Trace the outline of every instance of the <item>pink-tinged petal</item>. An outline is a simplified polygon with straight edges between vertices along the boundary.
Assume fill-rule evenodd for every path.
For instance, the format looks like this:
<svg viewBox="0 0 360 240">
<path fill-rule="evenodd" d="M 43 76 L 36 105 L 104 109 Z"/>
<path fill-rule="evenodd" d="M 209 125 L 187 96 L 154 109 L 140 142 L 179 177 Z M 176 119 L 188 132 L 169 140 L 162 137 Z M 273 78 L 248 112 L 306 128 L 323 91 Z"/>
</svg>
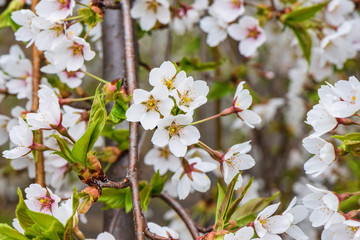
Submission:
<svg viewBox="0 0 360 240">
<path fill-rule="evenodd" d="M 182 143 L 179 138 L 180 137 L 174 136 L 169 141 L 169 148 L 172 153 L 177 157 L 181 157 L 185 156 L 187 148 L 187 146 Z"/>
<path fill-rule="evenodd" d="M 168 144 L 169 142 L 169 134 L 167 130 L 163 129 L 157 129 L 154 133 L 152 138 L 151 140 L 154 145 L 162 147 Z"/>
<path fill-rule="evenodd" d="M 242 41 L 239 43 L 239 49 L 240 53 L 246 57 L 249 57 L 253 55 L 256 51 L 258 47 L 255 41 L 251 39 L 247 39 Z"/>
<path fill-rule="evenodd" d="M 197 143 L 200 137 L 200 133 L 196 127 L 192 126 L 185 126 L 180 132 L 180 141 L 185 145 L 189 145 Z"/>
</svg>

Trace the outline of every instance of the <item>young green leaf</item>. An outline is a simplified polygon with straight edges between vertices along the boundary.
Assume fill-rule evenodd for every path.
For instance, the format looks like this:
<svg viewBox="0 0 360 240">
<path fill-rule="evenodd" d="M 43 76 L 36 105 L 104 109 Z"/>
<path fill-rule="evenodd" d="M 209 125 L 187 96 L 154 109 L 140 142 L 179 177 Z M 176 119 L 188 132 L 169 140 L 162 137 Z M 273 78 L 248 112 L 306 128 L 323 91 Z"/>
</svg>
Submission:
<svg viewBox="0 0 360 240">
<path fill-rule="evenodd" d="M 115 125 L 119 124 L 125 120 L 126 120 L 126 115 L 125 115 L 128 108 L 128 104 L 121 99 L 116 99 L 113 106 L 107 119 L 107 122 L 110 124 Z"/>
<path fill-rule="evenodd" d="M 308 64 L 310 64 L 311 59 L 312 39 L 306 28 L 305 28 L 303 24 L 294 22 L 295 23 L 291 22 L 292 23 L 288 23 L 287 25 L 294 33 L 296 37 L 297 38 L 303 53 L 305 59 L 307 60 Z"/>
<path fill-rule="evenodd" d="M 307 7 L 300 7 L 295 9 L 289 13 L 283 15 L 282 18 L 284 20 L 285 24 L 291 23 L 302 22 L 308 20 L 312 18 L 327 5 L 329 1 L 326 1 L 321 3 L 312 5 Z"/>
<path fill-rule="evenodd" d="M 206 62 L 204 63 L 200 62 L 200 60 L 196 58 L 194 58 L 190 59 L 185 57 L 181 59 L 179 67 L 180 69 L 186 72 L 197 71 L 206 71 L 213 70 L 225 63 L 226 61 L 225 59 L 215 62 Z"/>
<path fill-rule="evenodd" d="M 74 159 L 73 158 L 72 153 L 66 141 L 58 135 L 54 134 L 55 135 L 50 135 L 55 138 L 60 148 L 62 154 L 59 154 L 59 152 L 54 152 L 54 154 L 56 154 L 62 157 L 70 163 L 75 163 Z"/>
<path fill-rule="evenodd" d="M 34 225 L 34 220 L 29 216 L 27 212 L 28 208 L 25 203 L 23 197 L 23 196 L 21 191 L 19 187 L 17 190 L 18 197 L 19 195 L 19 200 L 15 213 L 21 227 L 25 230 L 33 225 Z"/>
<path fill-rule="evenodd" d="M 10 225 L 0 223 L 0 239 L 3 240 L 28 240 L 28 238 L 16 230 L 9 226 Z"/>
<path fill-rule="evenodd" d="M 111 208 L 124 208 L 125 206 L 125 199 L 128 191 L 129 192 L 131 193 L 129 188 L 120 189 L 116 189 L 106 188 L 102 190 L 102 194 L 99 199 L 98 201 L 103 202 L 105 205 L 105 210 Z"/>
<path fill-rule="evenodd" d="M 111 126 L 107 125 L 106 125 L 103 130 L 102 132 L 102 136 L 106 137 L 114 141 L 118 144 L 118 148 L 121 150 L 128 150 L 129 148 L 129 130 L 127 129 L 113 129 Z"/>
<path fill-rule="evenodd" d="M 341 149 L 347 152 L 352 153 L 356 156 L 360 156 L 360 133 L 351 133 L 343 136 L 339 135 L 337 135 L 331 136 L 343 142 L 341 144 L 339 147 L 339 149 Z"/>
<path fill-rule="evenodd" d="M 15 33 L 18 29 L 20 27 L 12 20 L 11 16 L 12 12 L 22 9 L 25 3 L 25 1 L 23 0 L 12 0 L 9 4 L 7 8 L 0 14 L 0 29 L 1 29 L 8 26 L 12 28 Z"/>
<path fill-rule="evenodd" d="M 219 183 L 217 183 L 218 191 L 217 205 L 216 209 L 215 224 L 221 216 L 219 216 L 219 211 L 220 207 L 225 195 L 225 193 L 223 189 Z"/>
</svg>

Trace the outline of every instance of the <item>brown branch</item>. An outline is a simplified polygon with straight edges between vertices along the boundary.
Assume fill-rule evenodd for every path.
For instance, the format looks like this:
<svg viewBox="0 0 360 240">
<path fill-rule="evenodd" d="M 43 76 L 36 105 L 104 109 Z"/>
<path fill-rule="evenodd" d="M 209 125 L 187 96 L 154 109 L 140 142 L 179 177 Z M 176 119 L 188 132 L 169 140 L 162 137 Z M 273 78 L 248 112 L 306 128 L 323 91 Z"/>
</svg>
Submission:
<svg viewBox="0 0 360 240">
<path fill-rule="evenodd" d="M 186 225 L 192 236 L 194 240 L 195 240 L 199 237 L 199 233 L 196 225 L 188 213 L 182 206 L 181 204 L 169 195 L 163 192 L 158 195 L 158 197 L 159 197 L 168 204 L 171 208 L 175 210 L 176 212 L 180 217 Z"/>
<path fill-rule="evenodd" d="M 130 186 L 130 183 L 128 179 L 126 177 L 123 181 L 119 182 L 114 182 L 110 181 L 104 182 L 99 182 L 99 186 L 102 188 L 109 188 L 122 189 Z"/>
<path fill-rule="evenodd" d="M 37 112 L 39 105 L 38 91 L 41 79 L 40 73 L 41 61 L 41 53 L 36 47 L 34 43 L 32 50 L 32 103 L 31 112 Z M 35 167 L 36 171 L 35 182 L 43 186 L 44 188 L 45 184 L 44 158 L 43 152 L 37 151 Z M 41 130 L 38 130 L 34 137 L 34 142 L 37 143 L 42 144 L 42 134 Z M 33 0 L 31 4 L 31 10 L 35 13 L 35 7 L 39 1 Z"/>
<path fill-rule="evenodd" d="M 151 232 L 147 227 L 144 232 L 147 237 L 154 240 L 174 240 L 174 239 L 170 237 L 171 238 L 162 237 L 156 234 Z"/>
<path fill-rule="evenodd" d="M 129 163 L 127 177 L 130 182 L 131 192 L 132 198 L 134 219 L 135 227 L 135 231 L 136 239 L 140 240 L 144 240 L 144 232 L 146 229 L 146 224 L 141 208 L 139 189 L 138 180 L 137 157 L 138 157 L 137 142 L 138 138 L 137 123 L 130 122 L 129 133 Z M 131 95 L 136 87 L 135 57 L 134 50 L 133 29 L 132 24 L 132 20 L 130 14 L 130 1 L 128 0 L 121 1 L 123 20 L 124 37 L 125 53 L 125 66 L 127 81 L 128 90 L 128 94 Z"/>
</svg>

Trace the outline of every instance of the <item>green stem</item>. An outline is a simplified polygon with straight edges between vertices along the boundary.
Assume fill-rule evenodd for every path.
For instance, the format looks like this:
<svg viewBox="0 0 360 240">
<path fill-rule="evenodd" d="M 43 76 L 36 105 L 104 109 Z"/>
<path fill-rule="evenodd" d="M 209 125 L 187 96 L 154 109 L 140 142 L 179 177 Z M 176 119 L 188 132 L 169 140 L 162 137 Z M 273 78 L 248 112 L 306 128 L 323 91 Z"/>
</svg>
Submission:
<svg viewBox="0 0 360 240">
<path fill-rule="evenodd" d="M 81 6 L 83 6 L 89 8 L 89 6 L 84 4 L 80 2 L 74 2 L 77 4 Z"/>
<path fill-rule="evenodd" d="M 88 96 L 90 97 L 78 98 L 72 98 L 74 99 L 68 98 L 70 99 L 65 99 L 67 103 L 68 101 L 69 103 L 72 102 L 77 102 L 89 100 L 93 99 L 95 96 Z"/>
<path fill-rule="evenodd" d="M 64 21 L 68 21 L 81 19 L 84 17 L 80 16 L 75 16 L 71 17 L 64 19 Z"/>
<path fill-rule="evenodd" d="M 105 80 L 90 73 L 82 70 L 80 70 L 80 71 L 89 76 L 105 84 L 109 83 Z"/>
</svg>

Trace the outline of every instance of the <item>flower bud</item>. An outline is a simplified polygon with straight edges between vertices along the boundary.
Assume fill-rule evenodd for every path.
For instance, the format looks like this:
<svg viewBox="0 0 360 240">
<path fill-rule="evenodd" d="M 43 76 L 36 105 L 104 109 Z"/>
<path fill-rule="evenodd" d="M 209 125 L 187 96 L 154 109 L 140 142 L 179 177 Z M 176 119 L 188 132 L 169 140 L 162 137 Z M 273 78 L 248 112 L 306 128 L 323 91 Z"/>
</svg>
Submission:
<svg viewBox="0 0 360 240">
<path fill-rule="evenodd" d="M 101 189 L 97 186 L 90 186 L 81 191 L 81 195 L 85 195 L 85 196 L 81 198 L 81 204 L 80 204 L 78 212 L 81 214 L 85 214 L 90 208 L 99 198 L 101 194 Z"/>
</svg>

